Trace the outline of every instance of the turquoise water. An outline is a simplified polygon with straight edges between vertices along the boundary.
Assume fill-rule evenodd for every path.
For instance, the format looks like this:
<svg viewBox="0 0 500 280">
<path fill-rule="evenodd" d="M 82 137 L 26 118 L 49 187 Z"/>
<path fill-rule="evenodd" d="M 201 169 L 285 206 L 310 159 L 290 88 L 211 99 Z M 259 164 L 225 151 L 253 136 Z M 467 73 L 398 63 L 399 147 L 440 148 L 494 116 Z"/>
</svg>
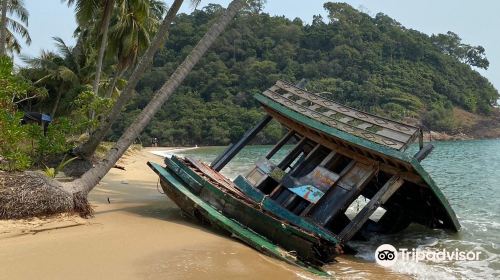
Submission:
<svg viewBox="0 0 500 280">
<path fill-rule="evenodd" d="M 429 172 L 449 201 L 456 213 L 462 226 L 460 233 L 450 233 L 440 230 L 430 230 L 414 224 L 401 233 L 388 236 L 378 236 L 367 242 L 357 242 L 353 244 L 359 252 L 353 260 L 374 262 L 374 251 L 379 244 L 389 243 L 398 248 L 418 248 L 424 250 L 433 251 L 445 249 L 449 251 L 460 250 L 481 252 L 479 261 L 411 262 L 399 261 L 389 269 L 421 279 L 500 279 L 500 140 L 477 140 L 479 141 L 433 142 L 435 148 L 432 154 L 421 163 L 425 169 Z M 222 173 L 231 179 L 240 174 L 246 174 L 253 165 L 256 160 L 264 156 L 271 146 L 250 146 L 242 150 L 239 154 L 228 166 L 224 168 Z M 191 156 L 210 163 L 225 147 L 208 147 L 190 151 L 178 155 Z"/>
</svg>

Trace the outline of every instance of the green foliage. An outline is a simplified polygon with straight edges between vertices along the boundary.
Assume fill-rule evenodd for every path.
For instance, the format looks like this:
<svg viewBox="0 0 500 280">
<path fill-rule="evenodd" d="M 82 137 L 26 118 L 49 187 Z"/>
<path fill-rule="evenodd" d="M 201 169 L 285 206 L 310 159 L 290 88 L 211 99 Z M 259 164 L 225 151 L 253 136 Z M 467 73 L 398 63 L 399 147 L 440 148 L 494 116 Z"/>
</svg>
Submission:
<svg viewBox="0 0 500 280">
<path fill-rule="evenodd" d="M 447 34 L 440 34 L 431 36 L 431 39 L 436 46 L 444 53 L 452 56 L 458 59 L 463 62 L 476 67 L 486 69 L 489 67 L 489 62 L 485 56 L 485 49 L 481 46 L 476 47 L 461 43 L 461 38 L 456 34 L 448 30 Z"/>
<path fill-rule="evenodd" d="M 24 170 L 30 167 L 32 163 L 32 161 L 26 148 L 27 143 L 23 143 L 28 135 L 28 130 L 26 126 L 24 127 L 20 125 L 20 119 L 23 115 L 19 113 L 14 113 L 2 107 L 0 110 L 0 157 L 4 158 L 0 162 L 0 169 L 12 171 L 15 170 Z"/>
<path fill-rule="evenodd" d="M 29 168 L 34 164 L 39 162 L 51 156 L 58 155 L 65 152 L 71 147 L 71 143 L 67 141 L 67 136 L 71 134 L 74 126 L 67 119 L 63 118 L 58 119 L 49 126 L 46 135 L 43 134 L 43 130 L 40 126 L 32 124 L 28 125 L 21 125 L 22 111 L 18 110 L 18 105 L 28 100 L 33 100 L 42 96 L 46 91 L 35 87 L 32 83 L 21 76 L 13 73 L 12 62 L 7 58 L 0 58 L 0 102 L 2 106 L 0 108 L 0 155 L 3 159 L 0 163 L 0 169 L 7 170 L 24 170 Z"/>
<path fill-rule="evenodd" d="M 17 103 L 37 97 L 45 97 L 47 93 L 44 89 L 34 87 L 30 81 L 19 75 L 14 75 L 13 70 L 13 64 L 10 58 L 5 56 L 0 56 L 0 104 L 2 108 L 12 111 L 14 110 Z"/>
<path fill-rule="evenodd" d="M 84 131 L 87 129 L 94 130 L 98 126 L 100 119 L 113 107 L 113 101 L 109 98 L 105 98 L 96 95 L 89 89 L 83 91 L 78 95 L 74 101 L 74 105 L 75 109 L 71 114 L 74 121 L 74 129 L 77 131 Z M 90 112 L 94 112 L 97 117 L 91 118 Z"/>
<path fill-rule="evenodd" d="M 19 98 L 28 95 L 28 92 L 31 88 L 31 84 L 22 78 L 13 74 L 13 63 L 7 56 L 0 56 L 0 145 L 0 157 L 3 157 L 0 161 L 0 169 L 13 170 L 22 170 L 28 168 L 31 164 L 31 160 L 29 156 L 22 147 L 22 141 L 27 137 L 27 128 L 20 126 L 20 121 L 22 114 L 17 112 L 15 101 Z"/>
<path fill-rule="evenodd" d="M 21 44 L 18 38 L 21 37 L 26 45 L 31 45 L 31 38 L 29 34 L 27 26 L 28 26 L 29 12 L 24 6 L 24 1 L 14 0 L 5 0 L 9 2 L 7 6 L 6 31 L 6 47 L 7 51 L 11 53 L 15 53 L 19 54 L 21 51 Z"/>
<path fill-rule="evenodd" d="M 425 113 L 423 117 L 422 123 L 426 126 L 435 130 L 444 131 L 448 131 L 446 132 L 452 131 L 456 128 L 456 124 L 453 117 L 453 111 L 449 103 L 448 106 L 437 105 L 433 105 L 433 108 Z"/>
<path fill-rule="evenodd" d="M 79 157 L 74 157 L 67 160 L 66 161 L 66 157 L 64 157 L 58 165 L 58 166 L 54 168 L 52 167 L 48 167 L 48 166 L 44 164 L 45 166 L 44 172 L 46 176 L 51 178 L 55 178 L 60 171 L 68 164 L 78 158 Z"/>
<path fill-rule="evenodd" d="M 72 135 L 75 130 L 75 126 L 69 119 L 65 118 L 59 118 L 50 124 L 45 135 L 43 135 L 43 131 L 38 127 L 31 131 L 30 137 L 35 140 L 35 152 L 38 156 L 38 160 L 41 161 L 53 155 L 59 155 L 64 153 L 68 151 L 73 145 L 72 141 L 68 141 L 68 136 Z"/>
<path fill-rule="evenodd" d="M 483 48 L 464 45 L 456 35 L 439 35 L 429 36 L 415 30 L 408 29 L 387 15 L 381 14 L 372 17 L 342 3 L 327 3 L 328 20 L 316 15 L 311 24 L 305 24 L 299 19 L 292 20 L 260 13 L 259 5 L 238 15 L 232 26 L 218 40 L 153 120 L 141 137 L 148 144 L 151 137 L 158 137 L 163 145 L 220 145 L 236 141 L 243 133 L 260 119 L 263 113 L 251 96 L 268 88 L 278 79 L 296 82 L 303 78 L 309 79 L 308 89 L 317 92 L 325 92 L 324 96 L 357 108 L 398 119 L 411 118 L 424 122 L 432 129 L 454 129 L 456 125 L 452 121 L 451 107 L 460 107 L 474 113 L 488 114 L 499 96 L 497 90 L 483 77 L 470 67 L 488 67 Z M 154 91 L 158 90 L 164 82 L 201 37 L 210 23 L 221 12 L 222 6 L 212 4 L 189 15 L 183 14 L 176 19 L 165 47 L 155 56 L 152 69 L 143 76 L 136 89 L 138 93 L 127 107 L 123 116 L 113 128 L 112 139 L 117 139 L 133 118 L 146 106 Z M 256 143 L 270 143 L 282 134 L 282 130 L 275 123 L 257 136 Z M 452 42 L 439 42 L 443 38 Z"/>
</svg>

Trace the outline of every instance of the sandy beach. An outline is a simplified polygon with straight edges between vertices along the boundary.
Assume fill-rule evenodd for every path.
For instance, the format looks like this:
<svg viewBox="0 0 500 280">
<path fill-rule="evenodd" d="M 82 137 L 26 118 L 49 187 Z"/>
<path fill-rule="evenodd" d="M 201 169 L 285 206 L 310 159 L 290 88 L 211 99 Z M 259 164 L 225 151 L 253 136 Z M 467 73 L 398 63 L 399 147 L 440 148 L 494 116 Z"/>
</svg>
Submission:
<svg viewBox="0 0 500 280">
<path fill-rule="evenodd" d="M 0 279 L 256 279 L 309 279 L 314 277 L 298 269 L 263 255 L 236 240 L 203 227 L 183 216 L 179 208 L 165 196 L 157 186 L 158 178 L 146 165 L 147 160 L 162 163 L 162 158 L 149 152 L 147 148 L 121 159 L 120 164 L 125 166 L 126 170 L 112 169 L 91 194 L 90 198 L 95 210 L 95 218 L 84 219 L 71 215 L 62 215 L 45 219 L 38 219 L 18 221 L 0 221 Z M 338 264 L 328 266 L 339 278 L 371 278 L 382 275 L 401 278 L 371 263 L 362 263 L 341 257 Z"/>
</svg>

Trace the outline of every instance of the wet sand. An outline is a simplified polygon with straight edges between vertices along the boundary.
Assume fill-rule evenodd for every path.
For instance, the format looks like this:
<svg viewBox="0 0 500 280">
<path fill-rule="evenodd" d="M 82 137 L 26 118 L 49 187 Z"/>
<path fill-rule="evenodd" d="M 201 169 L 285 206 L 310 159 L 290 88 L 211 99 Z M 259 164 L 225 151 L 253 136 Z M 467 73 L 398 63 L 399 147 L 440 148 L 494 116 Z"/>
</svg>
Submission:
<svg viewBox="0 0 500 280">
<path fill-rule="evenodd" d="M 205 228 L 183 216 L 179 208 L 165 196 L 157 185 L 158 177 L 145 164 L 149 160 L 161 163 L 163 159 L 144 150 L 122 158 L 121 163 L 127 170 L 112 169 L 91 194 L 90 198 L 95 210 L 95 218 L 83 219 L 69 215 L 62 215 L 48 219 L 35 219 L 27 221 L 0 221 L 0 279 L 257 279 L 309 279 L 315 277 L 294 267 L 265 256 L 236 240 Z M 338 264 L 327 266 L 338 278 L 361 279 L 373 279 L 381 277 L 402 278 L 371 263 L 364 263 L 348 257 L 341 257 Z"/>
</svg>

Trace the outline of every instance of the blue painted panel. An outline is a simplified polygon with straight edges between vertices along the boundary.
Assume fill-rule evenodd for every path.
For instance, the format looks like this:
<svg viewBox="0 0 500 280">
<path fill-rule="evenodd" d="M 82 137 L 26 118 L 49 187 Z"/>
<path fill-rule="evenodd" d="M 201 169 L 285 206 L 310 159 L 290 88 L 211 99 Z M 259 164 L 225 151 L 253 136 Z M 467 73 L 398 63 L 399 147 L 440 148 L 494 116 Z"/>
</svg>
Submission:
<svg viewBox="0 0 500 280">
<path fill-rule="evenodd" d="M 324 192 L 311 185 L 304 185 L 300 186 L 297 186 L 288 188 L 290 191 L 305 199 L 310 202 L 314 204 L 318 202 L 320 198 L 324 195 Z"/>
</svg>

